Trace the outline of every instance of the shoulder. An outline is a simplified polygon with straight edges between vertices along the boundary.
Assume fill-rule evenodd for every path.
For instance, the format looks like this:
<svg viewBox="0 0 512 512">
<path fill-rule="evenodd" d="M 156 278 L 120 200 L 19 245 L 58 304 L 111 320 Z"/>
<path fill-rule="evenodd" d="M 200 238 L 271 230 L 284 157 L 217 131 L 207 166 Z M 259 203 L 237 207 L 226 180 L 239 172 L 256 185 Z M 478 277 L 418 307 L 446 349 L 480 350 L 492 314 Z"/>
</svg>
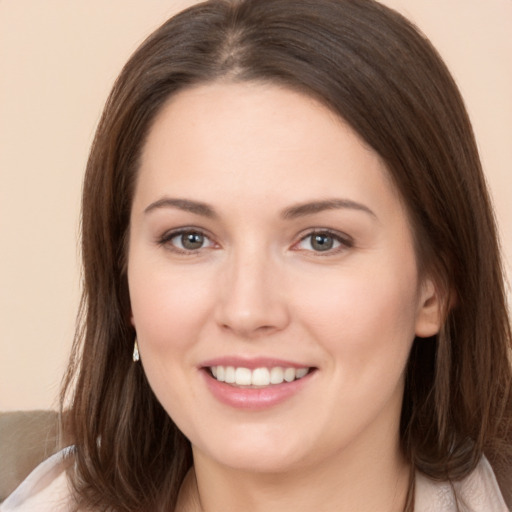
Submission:
<svg viewBox="0 0 512 512">
<path fill-rule="evenodd" d="M 4 502 L 0 504 L 0 512 L 25 512 L 36 510 L 40 512 L 70 512 L 73 508 L 73 502 L 66 474 L 66 470 L 71 460 L 73 450 L 71 447 L 62 450 L 40 464 L 30 474 Z"/>
<path fill-rule="evenodd" d="M 487 459 L 483 457 L 473 472 L 461 481 L 445 482 L 434 481 L 418 471 L 416 477 L 415 500 L 415 512 L 437 512 L 441 510 L 448 512 L 459 510 L 458 504 L 464 510 L 472 511 L 491 510 L 495 512 L 509 512 L 502 495 L 493 471 Z"/>
</svg>

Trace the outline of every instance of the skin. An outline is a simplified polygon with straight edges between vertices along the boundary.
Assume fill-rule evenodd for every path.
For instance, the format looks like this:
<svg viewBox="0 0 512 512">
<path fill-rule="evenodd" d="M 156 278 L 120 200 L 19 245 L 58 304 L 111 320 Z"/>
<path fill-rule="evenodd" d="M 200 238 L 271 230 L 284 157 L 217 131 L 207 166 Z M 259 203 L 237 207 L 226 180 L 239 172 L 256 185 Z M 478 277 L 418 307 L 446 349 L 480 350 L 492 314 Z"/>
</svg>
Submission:
<svg viewBox="0 0 512 512">
<path fill-rule="evenodd" d="M 128 271 L 133 323 L 137 333 L 143 367 L 159 401 L 193 445 L 194 467 L 183 485 L 179 510 L 377 511 L 402 510 L 409 482 L 409 469 L 400 454 L 398 432 L 406 363 L 414 336 L 432 336 L 439 328 L 439 303 L 433 282 L 418 275 L 412 234 L 405 209 L 381 159 L 337 116 L 307 96 L 274 85 L 253 83 L 214 83 L 186 90 L 172 97 L 160 112 L 150 132 L 143 151 L 131 216 Z M 279 358 L 315 369 L 298 391 L 279 404 L 258 411 L 235 408 L 218 401 L 207 388 L 202 362 L 225 356 Z M 177 230 L 203 232 L 205 242 L 197 249 L 183 250 Z M 311 232 L 328 232 L 334 248 L 322 252 L 312 243 Z M 346 201 L 334 208 L 299 209 L 295 206 L 336 199 Z M 205 203 L 213 211 L 183 209 L 184 203 L 165 203 L 168 198 Z"/>
</svg>

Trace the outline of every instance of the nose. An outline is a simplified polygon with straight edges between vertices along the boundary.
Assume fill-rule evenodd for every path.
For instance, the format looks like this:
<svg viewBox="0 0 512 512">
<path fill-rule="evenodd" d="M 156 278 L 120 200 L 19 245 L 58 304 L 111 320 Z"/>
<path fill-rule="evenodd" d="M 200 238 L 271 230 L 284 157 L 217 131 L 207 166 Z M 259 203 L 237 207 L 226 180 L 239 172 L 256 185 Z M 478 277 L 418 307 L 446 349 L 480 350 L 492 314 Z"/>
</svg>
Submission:
<svg viewBox="0 0 512 512">
<path fill-rule="evenodd" d="M 281 331 L 287 326 L 290 320 L 289 309 L 285 294 L 283 270 L 270 256 L 261 251 L 254 250 L 233 256 L 226 265 L 226 271 L 220 276 L 219 299 L 216 308 L 216 321 L 221 328 L 245 339 L 251 339 Z"/>
</svg>

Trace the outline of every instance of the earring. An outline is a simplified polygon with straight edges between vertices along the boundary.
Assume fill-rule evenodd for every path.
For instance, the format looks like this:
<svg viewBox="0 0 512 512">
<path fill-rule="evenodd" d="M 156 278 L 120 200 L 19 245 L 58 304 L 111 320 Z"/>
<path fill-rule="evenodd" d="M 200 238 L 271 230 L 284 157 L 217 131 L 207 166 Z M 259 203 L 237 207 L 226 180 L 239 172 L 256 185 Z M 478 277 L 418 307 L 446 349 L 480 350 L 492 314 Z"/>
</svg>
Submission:
<svg viewBox="0 0 512 512">
<path fill-rule="evenodd" d="M 138 362 L 140 359 L 138 346 L 137 337 L 135 337 L 134 343 L 133 354 L 132 356 L 133 362 Z"/>
</svg>

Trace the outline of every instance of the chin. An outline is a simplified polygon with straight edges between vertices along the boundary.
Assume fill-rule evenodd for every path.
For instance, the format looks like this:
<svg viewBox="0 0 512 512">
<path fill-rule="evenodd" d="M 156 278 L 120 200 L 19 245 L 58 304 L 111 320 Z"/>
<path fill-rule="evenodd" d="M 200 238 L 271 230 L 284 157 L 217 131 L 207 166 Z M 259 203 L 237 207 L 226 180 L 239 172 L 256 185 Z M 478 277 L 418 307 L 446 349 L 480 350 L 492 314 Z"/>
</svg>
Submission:
<svg viewBox="0 0 512 512">
<path fill-rule="evenodd" d="M 303 464 L 292 455 L 284 453 L 274 448 L 273 453 L 263 452 L 260 450 L 251 450 L 244 453 L 214 454 L 217 463 L 237 471 L 267 474 L 271 474 L 288 473 L 294 469 L 301 467 Z"/>
<path fill-rule="evenodd" d="M 292 439 L 288 437 L 285 441 L 281 436 L 277 437 L 270 435 L 265 436 L 260 432 L 254 435 L 234 434 L 224 439 L 218 439 L 213 443 L 211 437 L 207 445 L 192 443 L 194 456 L 206 457 L 218 464 L 239 471 L 262 473 L 276 473 L 287 472 L 304 464 L 306 458 L 303 449 L 307 444 L 306 440 Z"/>
</svg>

